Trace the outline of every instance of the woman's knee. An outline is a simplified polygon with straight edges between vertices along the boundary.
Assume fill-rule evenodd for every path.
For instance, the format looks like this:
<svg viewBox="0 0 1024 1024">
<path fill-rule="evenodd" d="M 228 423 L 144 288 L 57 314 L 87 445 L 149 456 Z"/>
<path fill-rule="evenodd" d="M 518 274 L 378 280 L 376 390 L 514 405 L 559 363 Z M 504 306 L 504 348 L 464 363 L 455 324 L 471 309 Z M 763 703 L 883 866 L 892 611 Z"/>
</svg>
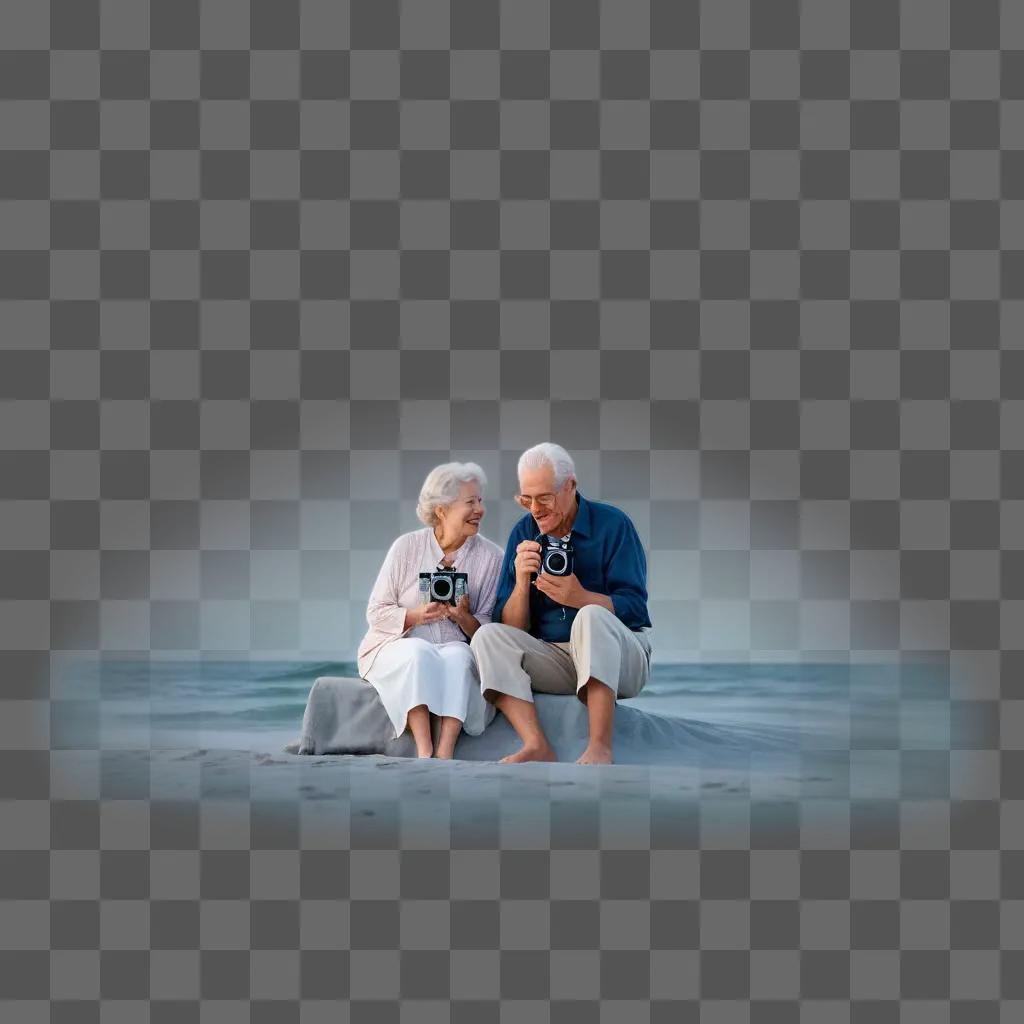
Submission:
<svg viewBox="0 0 1024 1024">
<path fill-rule="evenodd" d="M 439 659 L 438 651 L 435 645 L 421 638 L 402 638 L 396 642 L 404 645 L 402 652 L 410 663 L 436 663 Z"/>
<path fill-rule="evenodd" d="M 460 643 L 447 645 L 438 649 L 439 656 L 446 665 L 462 668 L 467 668 L 474 663 L 469 643 Z"/>
</svg>

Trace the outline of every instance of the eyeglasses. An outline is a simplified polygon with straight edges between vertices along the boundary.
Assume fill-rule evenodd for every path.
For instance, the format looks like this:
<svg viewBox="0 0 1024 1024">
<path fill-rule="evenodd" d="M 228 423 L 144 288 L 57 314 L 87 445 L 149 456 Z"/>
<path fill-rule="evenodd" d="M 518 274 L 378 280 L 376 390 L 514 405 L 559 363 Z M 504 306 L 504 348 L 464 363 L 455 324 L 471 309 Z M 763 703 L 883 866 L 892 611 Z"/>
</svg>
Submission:
<svg viewBox="0 0 1024 1024">
<path fill-rule="evenodd" d="M 556 502 L 557 494 L 552 492 L 542 494 L 533 496 L 521 494 L 515 495 L 515 500 L 522 506 L 527 509 L 532 509 L 535 502 L 541 510 L 549 510 L 554 508 Z"/>
</svg>

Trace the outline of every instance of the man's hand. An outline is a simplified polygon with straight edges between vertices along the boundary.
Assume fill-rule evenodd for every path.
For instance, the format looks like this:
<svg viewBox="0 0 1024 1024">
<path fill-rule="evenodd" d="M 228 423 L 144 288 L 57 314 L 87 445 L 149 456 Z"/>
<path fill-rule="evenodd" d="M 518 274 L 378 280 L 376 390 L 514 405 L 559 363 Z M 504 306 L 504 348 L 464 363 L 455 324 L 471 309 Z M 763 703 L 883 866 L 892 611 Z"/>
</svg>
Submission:
<svg viewBox="0 0 1024 1024">
<path fill-rule="evenodd" d="M 570 574 L 566 576 L 555 576 L 545 573 L 540 573 L 534 583 L 538 589 L 552 600 L 561 605 L 573 608 L 579 608 L 588 603 L 589 593 L 583 588 L 575 574 Z"/>
<path fill-rule="evenodd" d="M 538 573 L 541 566 L 541 546 L 537 541 L 525 540 L 518 544 L 514 564 L 517 579 L 528 578 L 533 573 Z"/>
</svg>

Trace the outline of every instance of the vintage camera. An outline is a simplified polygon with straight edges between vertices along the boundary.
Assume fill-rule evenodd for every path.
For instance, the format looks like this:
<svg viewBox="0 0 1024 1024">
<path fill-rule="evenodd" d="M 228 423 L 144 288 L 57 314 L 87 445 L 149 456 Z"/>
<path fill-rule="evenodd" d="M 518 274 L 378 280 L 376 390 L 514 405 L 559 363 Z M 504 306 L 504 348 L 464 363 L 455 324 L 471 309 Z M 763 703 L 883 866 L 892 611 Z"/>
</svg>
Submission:
<svg viewBox="0 0 1024 1024">
<path fill-rule="evenodd" d="M 574 569 L 573 547 L 569 540 L 563 540 L 540 534 L 536 539 L 542 545 L 541 562 L 541 571 L 553 576 L 567 576 L 573 573 Z"/>
<path fill-rule="evenodd" d="M 420 591 L 426 596 L 426 600 L 452 604 L 457 605 L 462 596 L 468 593 L 468 574 L 464 572 L 457 572 L 453 570 L 436 570 L 432 572 L 419 572 L 419 581 Z"/>
</svg>

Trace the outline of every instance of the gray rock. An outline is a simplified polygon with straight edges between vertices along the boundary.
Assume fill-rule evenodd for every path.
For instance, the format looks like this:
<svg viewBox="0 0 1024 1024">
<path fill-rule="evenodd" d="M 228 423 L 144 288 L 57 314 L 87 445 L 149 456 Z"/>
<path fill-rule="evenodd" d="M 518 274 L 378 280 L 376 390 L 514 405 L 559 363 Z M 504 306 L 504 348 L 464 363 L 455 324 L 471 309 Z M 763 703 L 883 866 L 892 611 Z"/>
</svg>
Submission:
<svg viewBox="0 0 1024 1024">
<path fill-rule="evenodd" d="M 381 754 L 394 757 L 415 757 L 415 745 L 409 732 L 395 739 L 391 723 L 374 687 L 361 678 L 319 677 L 311 688 L 299 741 L 285 749 L 294 754 Z M 615 709 L 613 755 L 618 764 L 674 764 L 698 761 L 703 753 L 743 756 L 755 750 L 775 750 L 786 745 L 780 736 L 764 729 L 742 729 L 652 713 L 629 706 L 630 701 L 620 701 Z M 534 697 L 540 722 L 560 762 L 575 760 L 582 752 L 588 739 L 588 714 L 586 706 L 574 696 L 561 696 L 537 693 Z M 454 754 L 458 760 L 496 761 L 520 748 L 519 738 L 501 713 L 480 736 L 461 735 Z"/>
</svg>

